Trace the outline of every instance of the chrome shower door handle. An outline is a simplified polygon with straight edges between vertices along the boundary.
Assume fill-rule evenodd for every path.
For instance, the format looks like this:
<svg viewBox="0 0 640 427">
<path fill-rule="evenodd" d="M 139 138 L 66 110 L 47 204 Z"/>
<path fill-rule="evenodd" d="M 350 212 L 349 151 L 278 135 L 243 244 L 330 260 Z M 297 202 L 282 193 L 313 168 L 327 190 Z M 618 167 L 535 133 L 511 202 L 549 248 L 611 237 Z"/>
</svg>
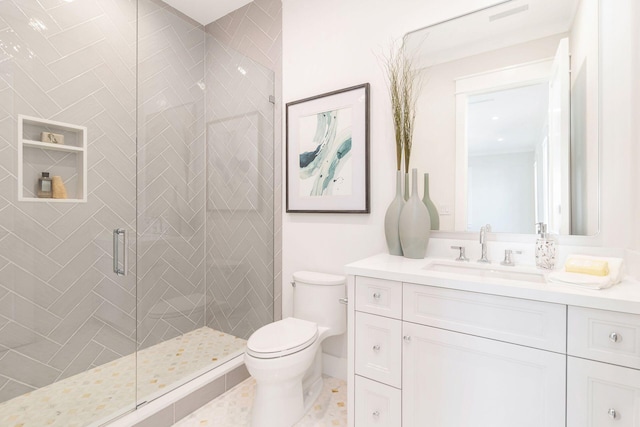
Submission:
<svg viewBox="0 0 640 427">
<path fill-rule="evenodd" d="M 121 276 L 125 276 L 127 273 L 127 254 L 126 231 L 120 228 L 113 230 L 113 271 L 116 275 Z M 122 242 L 124 255 L 123 259 L 122 268 L 120 268 L 120 236 L 122 236 Z"/>
</svg>

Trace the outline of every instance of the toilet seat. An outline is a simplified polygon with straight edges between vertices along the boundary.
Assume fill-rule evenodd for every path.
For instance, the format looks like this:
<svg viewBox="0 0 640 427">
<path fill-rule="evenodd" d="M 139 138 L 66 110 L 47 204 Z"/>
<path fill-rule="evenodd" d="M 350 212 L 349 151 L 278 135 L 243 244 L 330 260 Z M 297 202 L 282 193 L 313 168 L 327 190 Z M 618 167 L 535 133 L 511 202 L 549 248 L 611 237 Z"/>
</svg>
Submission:
<svg viewBox="0 0 640 427">
<path fill-rule="evenodd" d="M 316 323 L 289 317 L 262 327 L 252 334 L 247 343 L 246 353 L 259 359 L 268 359 L 277 358 L 292 354 L 302 350 L 313 344 L 318 339 L 318 328 Z"/>
</svg>

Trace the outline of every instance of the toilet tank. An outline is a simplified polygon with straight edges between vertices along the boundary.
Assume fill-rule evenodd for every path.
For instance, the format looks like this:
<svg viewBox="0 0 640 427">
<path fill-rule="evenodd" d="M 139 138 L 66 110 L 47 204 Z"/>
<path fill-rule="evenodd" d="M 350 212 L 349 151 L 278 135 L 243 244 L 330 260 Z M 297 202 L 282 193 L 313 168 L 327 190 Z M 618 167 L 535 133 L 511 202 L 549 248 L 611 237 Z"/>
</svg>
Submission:
<svg viewBox="0 0 640 427">
<path fill-rule="evenodd" d="M 346 305 L 339 302 L 339 299 L 346 297 L 346 276 L 304 271 L 293 273 L 293 278 L 295 286 L 293 292 L 293 317 L 314 322 L 321 327 L 328 327 L 330 335 L 343 334 L 346 330 Z"/>
</svg>

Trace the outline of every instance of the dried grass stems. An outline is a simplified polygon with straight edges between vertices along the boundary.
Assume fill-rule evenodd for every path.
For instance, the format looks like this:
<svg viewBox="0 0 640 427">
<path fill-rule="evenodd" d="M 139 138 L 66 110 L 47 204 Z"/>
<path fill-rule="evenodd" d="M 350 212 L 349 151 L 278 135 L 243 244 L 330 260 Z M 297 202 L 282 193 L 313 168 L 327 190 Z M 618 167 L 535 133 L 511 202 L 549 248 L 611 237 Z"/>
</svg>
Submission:
<svg viewBox="0 0 640 427">
<path fill-rule="evenodd" d="M 413 69 L 412 61 L 406 51 L 404 46 L 397 47 L 392 44 L 387 55 L 383 56 L 383 62 L 389 83 L 388 87 L 390 95 L 393 121 L 395 134 L 397 170 L 402 170 L 402 160 L 404 156 L 404 168 L 405 172 L 409 170 L 413 133 L 416 111 L 417 96 L 419 91 L 419 80 L 417 71 Z"/>
</svg>

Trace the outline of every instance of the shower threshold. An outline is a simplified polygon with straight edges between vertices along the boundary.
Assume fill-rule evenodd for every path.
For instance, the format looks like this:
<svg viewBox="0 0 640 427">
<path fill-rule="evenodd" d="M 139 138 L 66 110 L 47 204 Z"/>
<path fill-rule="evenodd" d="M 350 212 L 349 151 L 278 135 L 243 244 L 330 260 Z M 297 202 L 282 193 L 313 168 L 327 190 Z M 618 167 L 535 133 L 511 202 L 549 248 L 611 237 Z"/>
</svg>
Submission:
<svg viewBox="0 0 640 427">
<path fill-rule="evenodd" d="M 182 384 L 187 380 L 203 373 L 244 352 L 246 340 L 207 327 L 203 327 L 92 369 L 15 398 L 0 404 L 0 425 L 10 427 L 62 426 L 67 427 L 80 427 L 100 424 L 135 408 L 136 396 L 139 403 L 148 402 Z"/>
</svg>

